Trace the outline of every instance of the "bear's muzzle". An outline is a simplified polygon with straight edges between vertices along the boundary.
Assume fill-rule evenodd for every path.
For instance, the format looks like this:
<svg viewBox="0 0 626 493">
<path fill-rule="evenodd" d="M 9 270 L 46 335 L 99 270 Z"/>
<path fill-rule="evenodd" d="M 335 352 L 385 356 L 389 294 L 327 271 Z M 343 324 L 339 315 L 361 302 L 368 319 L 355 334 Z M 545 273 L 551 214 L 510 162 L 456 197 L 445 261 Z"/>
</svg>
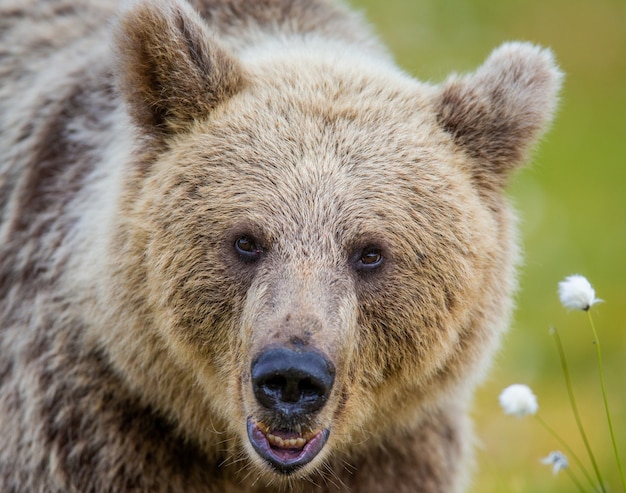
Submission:
<svg viewBox="0 0 626 493">
<path fill-rule="evenodd" d="M 321 450 L 329 437 L 329 429 L 324 429 L 302 432 L 314 415 L 324 407 L 330 395 L 335 377 L 335 366 L 326 356 L 314 351 L 297 351 L 283 347 L 274 347 L 264 351 L 253 360 L 251 367 L 251 380 L 254 396 L 264 411 L 264 415 L 270 418 L 273 427 L 253 418 L 248 419 L 248 437 L 253 447 L 258 454 L 279 472 L 287 474 L 310 462 Z"/>
</svg>

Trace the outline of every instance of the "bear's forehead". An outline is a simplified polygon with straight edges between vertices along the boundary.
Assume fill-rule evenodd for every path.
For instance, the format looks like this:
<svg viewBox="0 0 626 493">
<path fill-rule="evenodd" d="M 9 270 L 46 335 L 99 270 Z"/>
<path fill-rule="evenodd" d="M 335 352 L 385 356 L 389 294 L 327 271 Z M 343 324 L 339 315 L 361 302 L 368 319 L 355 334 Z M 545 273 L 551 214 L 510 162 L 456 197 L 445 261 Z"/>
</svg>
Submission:
<svg viewBox="0 0 626 493">
<path fill-rule="evenodd" d="M 392 89 L 386 92 L 378 86 L 364 88 L 358 85 L 356 89 L 344 88 L 339 96 L 329 97 L 318 87 L 310 88 L 309 94 L 291 94 L 289 87 L 284 91 L 253 92 L 234 97 L 203 122 L 199 122 L 194 131 L 180 139 L 175 147 L 179 154 L 191 155 L 199 167 L 212 163 L 227 172 L 237 171 L 240 175 L 268 179 L 279 176 L 297 180 L 298 189 L 323 186 L 336 178 L 345 184 L 353 183 L 365 188 L 374 178 L 380 181 L 410 174 L 418 181 L 427 182 L 436 177 L 445 180 L 453 168 L 464 169 L 464 165 L 456 166 L 463 157 L 451 143 L 451 138 L 437 126 L 432 109 L 421 104 L 418 97 Z M 373 92 L 375 101 L 370 97 L 363 97 L 362 92 Z M 351 96 L 353 92 L 357 93 L 355 102 Z"/>
<path fill-rule="evenodd" d="M 460 158 L 439 144 L 434 146 L 419 137 L 410 137 L 413 147 L 402 148 L 406 140 L 390 134 L 382 141 L 369 141 L 359 135 L 351 142 L 352 130 L 344 131 L 335 127 L 321 128 L 319 122 L 308 122 L 317 133 L 303 133 L 298 140 L 290 139 L 291 130 L 270 125 L 263 135 L 242 128 L 236 139 L 227 128 L 231 123 L 226 117 L 224 122 L 214 121 L 201 128 L 172 151 L 173 160 L 161 166 L 164 174 L 178 173 L 181 179 L 172 179 L 172 183 L 195 181 L 196 200 L 209 208 L 211 214 L 219 217 L 220 226 L 224 231 L 253 225 L 252 232 L 258 231 L 276 243 L 294 242 L 327 244 L 329 251 L 363 240 L 404 243 L 409 247 L 429 250 L 428 243 L 437 242 L 437 231 L 456 231 L 461 224 L 477 223 L 474 217 L 484 212 L 467 175 L 455 160 Z"/>
<path fill-rule="evenodd" d="M 390 157 L 395 144 L 404 151 L 409 147 L 416 147 L 421 139 L 429 148 L 435 147 L 434 136 L 440 130 L 432 103 L 434 87 L 412 79 L 405 74 L 386 64 L 372 68 L 371 64 L 362 65 L 342 56 L 321 59 L 317 56 L 307 57 L 305 52 L 298 55 L 297 62 L 289 58 L 267 61 L 252 68 L 244 89 L 224 103 L 208 120 L 222 129 L 224 136 L 234 142 L 240 137 L 244 142 L 253 141 L 269 150 L 278 145 L 282 151 L 291 150 L 295 151 L 309 149 L 320 154 L 327 147 L 353 154 L 359 151 L 366 151 L 372 156 L 382 153 Z"/>
<path fill-rule="evenodd" d="M 237 117 L 211 121 L 174 147 L 165 167 L 167 174 L 181 171 L 211 187 L 224 191 L 236 188 L 241 199 L 254 200 L 257 204 L 278 199 L 287 203 L 323 207 L 332 202 L 360 201 L 383 210 L 395 207 L 390 201 L 391 196 L 399 195 L 405 203 L 411 202 L 415 194 L 432 199 L 443 191 L 467 187 L 470 181 L 461 155 L 455 152 L 442 135 L 425 124 L 423 129 L 418 125 L 395 129 L 395 122 L 383 130 L 374 122 L 367 122 L 366 126 L 347 120 L 330 122 L 314 115 L 290 114 L 283 117 L 263 115 L 262 122 L 244 121 Z M 440 196 L 437 200 L 442 204 L 446 201 Z"/>
<path fill-rule="evenodd" d="M 452 144 L 450 138 L 438 127 L 427 97 L 430 88 L 398 76 L 400 83 L 394 84 L 381 77 L 370 75 L 344 80 L 343 69 L 329 68 L 327 73 L 298 74 L 277 72 L 270 82 L 251 82 L 251 86 L 226 102 L 204 121 L 197 123 L 191 132 L 177 139 L 166 158 L 165 173 L 182 173 L 184 180 L 197 180 L 200 200 L 210 201 L 217 196 L 216 213 L 232 215 L 232 222 L 255 223 L 273 230 L 273 234 L 283 237 L 282 232 L 310 237 L 321 232 L 350 236 L 402 231 L 411 223 L 426 231 L 434 227 L 455 229 L 459 217 L 480 206 L 468 175 L 464 157 Z M 461 195 L 468 196 L 462 211 L 459 207 Z"/>
</svg>

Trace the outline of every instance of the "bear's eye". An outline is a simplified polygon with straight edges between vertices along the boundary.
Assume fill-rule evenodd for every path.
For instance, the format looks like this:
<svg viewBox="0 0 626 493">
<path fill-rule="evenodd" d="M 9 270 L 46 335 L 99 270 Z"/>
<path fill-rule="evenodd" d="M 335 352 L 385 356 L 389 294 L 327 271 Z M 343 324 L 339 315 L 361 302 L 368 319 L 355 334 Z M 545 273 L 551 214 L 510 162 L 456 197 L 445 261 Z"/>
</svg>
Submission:
<svg viewBox="0 0 626 493">
<path fill-rule="evenodd" d="M 376 247 L 366 247 L 361 251 L 360 256 L 358 260 L 358 267 L 361 269 L 373 269 L 378 267 L 383 263 L 384 258 L 380 249 Z"/>
<path fill-rule="evenodd" d="M 257 260 L 262 252 L 262 250 L 254 239 L 249 236 L 243 236 L 236 239 L 234 245 L 236 251 L 242 259 L 248 261 L 252 261 Z"/>
</svg>

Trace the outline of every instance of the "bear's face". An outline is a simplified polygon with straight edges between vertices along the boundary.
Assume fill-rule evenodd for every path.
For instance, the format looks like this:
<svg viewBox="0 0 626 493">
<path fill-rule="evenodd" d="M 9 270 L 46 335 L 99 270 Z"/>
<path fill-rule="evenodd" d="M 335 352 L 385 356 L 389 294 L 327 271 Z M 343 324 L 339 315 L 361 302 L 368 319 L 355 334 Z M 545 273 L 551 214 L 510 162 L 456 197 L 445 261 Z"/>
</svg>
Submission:
<svg viewBox="0 0 626 493">
<path fill-rule="evenodd" d="M 177 368 L 198 383 L 203 400 L 239 440 L 248 457 L 270 475 L 312 471 L 332 450 L 346 450 L 393 425 L 387 417 L 419 416 L 421 407 L 449 391 L 485 360 L 508 309 L 512 258 L 508 211 L 500 194 L 507 172 L 516 165 L 549 116 L 558 74 L 546 54 L 533 47 L 513 45 L 501 49 L 475 74 L 434 88 L 417 82 L 381 63 L 372 67 L 343 55 L 320 55 L 303 44 L 297 55 L 239 62 L 207 37 L 201 20 L 182 6 L 152 9 L 147 2 L 129 13 L 120 32 L 120 84 L 132 116 L 152 147 L 141 170 L 141 190 L 128 213 L 133 216 L 135 249 L 141 252 L 150 318 Z M 181 95 L 167 74 L 190 73 Z M 172 32 L 169 40 L 153 34 L 158 22 Z M 186 58 L 180 56 L 180 46 L 193 46 Z M 185 16 L 186 29 L 176 29 L 180 17 Z M 505 99 L 512 86 L 517 93 Z M 177 52 L 168 62 L 168 50 Z M 550 95 L 537 96 L 548 87 Z"/>
</svg>

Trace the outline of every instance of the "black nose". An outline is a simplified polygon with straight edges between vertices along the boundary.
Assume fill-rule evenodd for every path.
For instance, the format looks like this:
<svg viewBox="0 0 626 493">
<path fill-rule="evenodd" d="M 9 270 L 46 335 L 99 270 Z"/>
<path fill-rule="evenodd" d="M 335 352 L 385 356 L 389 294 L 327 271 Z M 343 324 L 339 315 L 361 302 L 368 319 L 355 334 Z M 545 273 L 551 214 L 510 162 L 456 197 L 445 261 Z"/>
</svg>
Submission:
<svg viewBox="0 0 626 493">
<path fill-rule="evenodd" d="M 255 397 L 262 406 L 284 418 L 293 418 L 318 411 L 324 406 L 332 389 L 335 373 L 335 368 L 331 361 L 318 353 L 309 351 L 305 352 L 298 352 L 284 348 L 274 348 L 261 353 L 253 362 L 251 368 L 252 384 Z"/>
</svg>

